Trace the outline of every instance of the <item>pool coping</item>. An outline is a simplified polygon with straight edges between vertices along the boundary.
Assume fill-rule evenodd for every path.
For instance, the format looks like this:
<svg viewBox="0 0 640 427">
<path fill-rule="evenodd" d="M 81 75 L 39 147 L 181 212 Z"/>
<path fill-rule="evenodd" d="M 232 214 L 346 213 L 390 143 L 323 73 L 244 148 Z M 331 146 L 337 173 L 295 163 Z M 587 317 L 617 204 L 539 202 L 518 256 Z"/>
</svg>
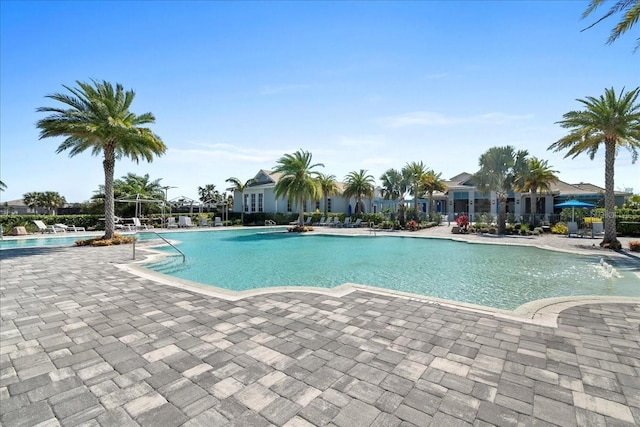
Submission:
<svg viewBox="0 0 640 427">
<path fill-rule="evenodd" d="M 172 255 L 154 248 L 162 245 L 149 242 L 148 246 L 137 247 L 139 250 L 146 253 L 144 259 L 114 265 L 118 268 L 131 274 L 165 285 L 229 301 L 236 301 L 260 295 L 283 293 L 315 293 L 339 298 L 357 291 L 399 298 L 447 307 L 480 313 L 502 319 L 528 323 L 541 326 L 558 327 L 558 318 L 561 312 L 569 308 L 585 304 L 602 303 L 613 303 L 640 304 L 640 297 L 616 296 L 597 296 L 593 295 L 544 298 L 527 302 L 512 310 L 503 309 L 429 296 L 414 294 L 401 291 L 384 289 L 363 284 L 351 283 L 346 283 L 330 288 L 307 286 L 279 286 L 238 291 L 231 290 L 171 276 L 156 272 L 144 267 L 144 264 L 158 261 Z"/>
</svg>

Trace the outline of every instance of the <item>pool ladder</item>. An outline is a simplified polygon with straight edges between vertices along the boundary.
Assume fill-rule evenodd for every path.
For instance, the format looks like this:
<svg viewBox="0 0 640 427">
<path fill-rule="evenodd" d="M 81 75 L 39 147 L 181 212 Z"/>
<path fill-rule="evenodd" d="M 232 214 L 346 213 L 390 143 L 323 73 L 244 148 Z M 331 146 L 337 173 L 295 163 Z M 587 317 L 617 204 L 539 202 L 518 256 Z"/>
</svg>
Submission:
<svg viewBox="0 0 640 427">
<path fill-rule="evenodd" d="M 149 233 L 155 235 L 166 243 L 180 253 L 183 259 L 183 263 L 187 262 L 186 261 L 186 257 L 184 253 L 169 241 L 162 236 L 156 232 L 152 231 L 145 231 L 145 233 Z M 133 257 L 134 261 L 136 259 L 135 250 L 135 246 L 137 239 L 138 234 L 137 231 L 134 235 L 133 248 Z"/>
<path fill-rule="evenodd" d="M 370 235 L 372 234 L 377 237 L 376 230 L 374 222 L 369 222 L 369 227 Z"/>
</svg>

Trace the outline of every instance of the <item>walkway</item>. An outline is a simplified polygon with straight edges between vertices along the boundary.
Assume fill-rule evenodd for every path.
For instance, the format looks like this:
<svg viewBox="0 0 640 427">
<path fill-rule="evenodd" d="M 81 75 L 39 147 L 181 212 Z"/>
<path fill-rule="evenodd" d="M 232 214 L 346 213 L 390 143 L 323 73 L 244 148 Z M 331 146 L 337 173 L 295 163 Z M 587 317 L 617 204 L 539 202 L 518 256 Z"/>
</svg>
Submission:
<svg viewBox="0 0 640 427">
<path fill-rule="evenodd" d="M 274 293 L 230 301 L 183 290 L 131 275 L 114 265 L 130 262 L 131 247 L 13 250 L 0 253 L 1 340 L 0 351 L 0 424 L 4 426 L 269 426 L 464 426 L 515 425 L 568 426 L 619 426 L 640 424 L 640 302 L 627 304 L 603 303 L 570 307 L 561 313 L 555 328 L 422 300 L 374 294 L 359 290 L 342 297 L 310 293 Z"/>
</svg>

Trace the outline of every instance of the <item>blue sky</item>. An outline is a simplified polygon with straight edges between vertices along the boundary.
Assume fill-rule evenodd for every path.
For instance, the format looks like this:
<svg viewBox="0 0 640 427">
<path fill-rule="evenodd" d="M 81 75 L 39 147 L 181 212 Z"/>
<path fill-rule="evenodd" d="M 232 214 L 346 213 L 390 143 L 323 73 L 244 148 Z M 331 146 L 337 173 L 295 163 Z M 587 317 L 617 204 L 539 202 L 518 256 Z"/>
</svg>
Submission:
<svg viewBox="0 0 640 427">
<path fill-rule="evenodd" d="M 589 1 L 311 2 L 53 2 L 0 1 L 0 178 L 8 187 L 0 198 L 11 201 L 30 191 L 57 191 L 72 203 L 87 200 L 104 180 L 101 158 L 85 153 L 72 158 L 55 152 L 61 140 L 39 140 L 35 123 L 44 115 L 35 111 L 39 106 L 56 106 L 44 95 L 64 91 L 63 86 L 94 79 L 120 83 L 137 93 L 131 109 L 136 115 L 151 111 L 157 118 L 152 128 L 169 147 L 166 154 L 150 163 L 118 162 L 115 177 L 131 172 L 170 184 L 169 198 L 184 196 L 196 198 L 198 185 L 213 184 L 222 191 L 231 175 L 247 181 L 261 169 L 271 169 L 279 157 L 301 148 L 312 152 L 314 161 L 326 164 L 322 171 L 340 179 L 353 170 L 366 169 L 377 179 L 387 168 L 402 168 L 407 162 L 422 161 L 445 178 L 478 169 L 478 157 L 490 147 L 509 144 L 549 161 L 563 181 L 604 185 L 603 152 L 592 162 L 586 155 L 572 160 L 546 149 L 566 132 L 555 123 L 567 112 L 580 107 L 575 99 L 601 95 L 607 87 L 634 89 L 640 82 L 640 53 L 632 54 L 636 36 L 626 34 L 611 46 L 604 45 L 615 20 L 608 20 L 587 31 L 579 31 L 594 20 L 579 20 Z M 630 152 L 620 151 L 616 164 L 616 188 L 632 187 L 640 192 L 640 165 L 631 163 Z"/>
</svg>

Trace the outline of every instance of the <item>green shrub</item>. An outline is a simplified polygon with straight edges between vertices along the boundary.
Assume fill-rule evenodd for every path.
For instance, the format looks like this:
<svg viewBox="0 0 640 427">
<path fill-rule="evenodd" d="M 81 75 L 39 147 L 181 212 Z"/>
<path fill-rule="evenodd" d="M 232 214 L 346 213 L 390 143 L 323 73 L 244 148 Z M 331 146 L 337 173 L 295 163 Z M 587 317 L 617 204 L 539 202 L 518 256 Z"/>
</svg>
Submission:
<svg viewBox="0 0 640 427">
<path fill-rule="evenodd" d="M 95 246 L 93 247 L 102 246 L 108 246 L 133 243 L 136 240 L 135 237 L 128 237 L 117 234 L 114 234 L 114 237 L 111 239 L 103 239 L 103 237 L 92 238 L 90 239 L 79 240 L 75 242 L 76 246 Z"/>
</svg>

